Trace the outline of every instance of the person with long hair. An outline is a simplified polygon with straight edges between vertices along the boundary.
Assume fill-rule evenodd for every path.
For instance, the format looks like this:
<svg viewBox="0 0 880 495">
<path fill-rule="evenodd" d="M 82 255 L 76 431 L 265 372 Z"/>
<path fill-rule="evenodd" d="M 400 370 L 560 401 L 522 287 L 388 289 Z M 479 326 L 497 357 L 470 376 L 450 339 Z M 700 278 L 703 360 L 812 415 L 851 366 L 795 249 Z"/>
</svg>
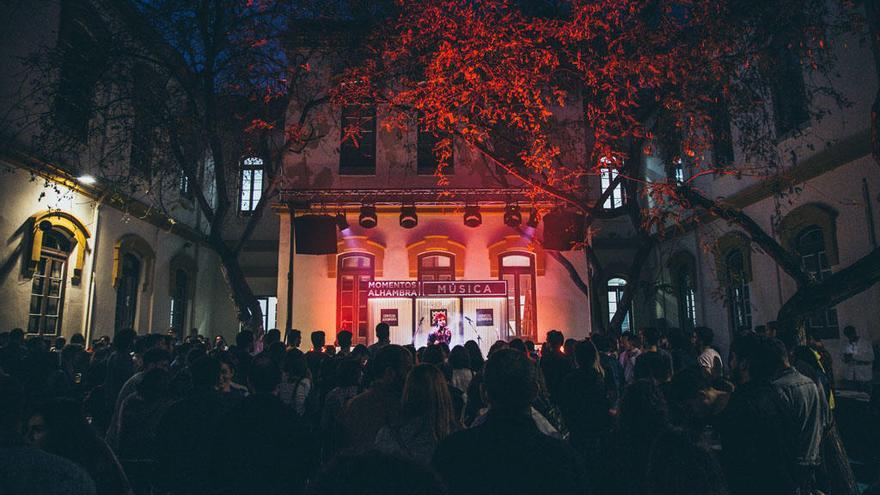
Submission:
<svg viewBox="0 0 880 495">
<path fill-rule="evenodd" d="M 477 342 L 473 340 L 469 340 L 464 345 L 465 350 L 468 352 L 470 360 L 470 365 L 471 369 L 474 373 L 478 373 L 481 370 L 485 360 Z"/>
<path fill-rule="evenodd" d="M 420 364 L 412 369 L 406 380 L 402 398 L 401 418 L 398 423 L 382 428 L 376 436 L 375 445 L 378 450 L 397 455 L 425 464 L 429 464 L 437 445 L 460 426 L 454 415 L 451 398 L 444 375 L 438 368 L 430 364 Z"/>
<path fill-rule="evenodd" d="M 104 441 L 100 439 L 86 420 L 79 402 L 67 399 L 54 399 L 39 405 L 31 411 L 27 424 L 27 440 L 35 447 L 52 454 L 68 459 L 83 468 L 94 481 L 97 495 L 129 495 L 133 492 L 127 477 L 115 455 Z"/>
<path fill-rule="evenodd" d="M 596 465 L 596 456 L 600 455 L 600 441 L 610 428 L 609 403 L 605 383 L 605 375 L 597 348 L 590 340 L 578 341 L 573 350 L 577 368 L 567 374 L 563 379 L 559 395 L 559 407 L 563 417 L 570 430 L 572 444 L 579 452 L 590 467 Z"/>
</svg>

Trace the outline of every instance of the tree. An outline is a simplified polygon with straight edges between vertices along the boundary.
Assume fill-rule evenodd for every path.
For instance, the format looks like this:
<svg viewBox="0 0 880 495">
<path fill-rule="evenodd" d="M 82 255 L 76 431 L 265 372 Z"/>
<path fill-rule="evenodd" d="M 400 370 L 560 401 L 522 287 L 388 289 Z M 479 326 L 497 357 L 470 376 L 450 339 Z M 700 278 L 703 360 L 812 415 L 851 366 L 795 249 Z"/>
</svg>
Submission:
<svg viewBox="0 0 880 495">
<path fill-rule="evenodd" d="M 320 135 L 314 124 L 314 109 L 328 101 L 325 90 L 312 76 L 306 48 L 290 49 L 297 30 L 322 6 L 304 2 L 218 0 L 209 2 L 181 0 L 62 1 L 58 45 L 42 47 L 27 58 L 27 83 L 23 88 L 17 120 L 5 126 L 7 141 L 70 169 L 96 171 L 107 198 L 124 210 L 133 197 L 167 213 L 169 219 L 181 213 L 181 196 L 192 203 L 206 223 L 197 233 L 219 259 L 229 292 L 243 324 L 256 330 L 262 327 L 261 310 L 238 259 L 268 206 L 288 181 L 283 165 L 285 155 L 300 152 Z M 239 220 L 238 187 L 241 161 L 244 156 L 261 157 L 265 181 L 261 197 L 247 208 L 247 216 Z"/>
<path fill-rule="evenodd" d="M 588 233 L 597 219 L 623 215 L 629 217 L 637 251 L 628 272 L 632 280 L 640 279 L 647 258 L 664 234 L 702 219 L 701 212 L 719 216 L 741 228 L 798 284 L 799 290 L 778 315 L 784 320 L 799 320 L 818 306 L 803 306 L 805 300 L 829 307 L 880 280 L 875 270 L 841 271 L 822 283 L 811 279 L 785 249 L 747 214 L 703 193 L 708 184 L 725 176 L 754 176 L 765 179 L 784 179 L 784 164 L 777 145 L 778 136 L 799 135 L 801 123 L 826 116 L 830 106 L 847 104 L 831 83 L 836 56 L 830 46 L 841 32 L 853 29 L 851 5 L 815 0 L 627 1 L 622 0 L 530 2 L 511 0 L 474 2 L 413 0 L 401 3 L 400 11 L 372 37 L 375 56 L 349 72 L 333 97 L 342 102 L 378 102 L 395 111 L 387 124 L 404 126 L 416 114 L 420 126 L 442 137 L 435 150 L 441 161 L 450 155 L 452 136 L 478 151 L 507 172 L 501 180 L 522 183 L 538 195 L 585 215 Z M 625 207 L 608 211 L 590 189 L 590 179 L 606 168 L 615 168 L 630 198 Z M 659 156 L 665 165 L 665 179 L 647 178 L 643 168 L 646 155 Z M 571 124 L 562 116 L 575 107 L 584 137 L 571 144 Z M 602 270 L 590 246 L 584 251 L 592 268 Z M 624 307 L 632 300 L 637 283 L 630 283 L 624 294 Z M 874 266 L 876 253 L 871 253 L 853 267 Z M 732 162 L 733 132 L 735 127 L 739 162 Z M 618 330 L 624 314 L 613 317 L 611 328 Z M 800 77 L 805 67 L 812 77 Z"/>
</svg>

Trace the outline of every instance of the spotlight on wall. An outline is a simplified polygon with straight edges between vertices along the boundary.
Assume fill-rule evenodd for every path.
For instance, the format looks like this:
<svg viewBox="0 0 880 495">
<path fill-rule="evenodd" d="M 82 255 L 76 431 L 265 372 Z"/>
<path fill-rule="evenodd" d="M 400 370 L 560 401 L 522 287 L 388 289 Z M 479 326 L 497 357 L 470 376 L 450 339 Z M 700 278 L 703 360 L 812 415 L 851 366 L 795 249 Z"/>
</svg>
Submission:
<svg viewBox="0 0 880 495">
<path fill-rule="evenodd" d="M 77 176 L 77 181 L 85 185 L 92 185 L 96 184 L 97 180 L 94 176 L 86 174 L 87 175 L 82 175 L 78 177 Z"/>
<path fill-rule="evenodd" d="M 468 227 L 474 228 L 480 226 L 482 223 L 482 217 L 480 211 L 479 205 L 466 205 L 464 209 L 464 224 Z"/>
<path fill-rule="evenodd" d="M 536 209 L 532 208 L 530 211 L 529 218 L 527 222 L 527 226 L 533 228 L 537 228 L 539 221 L 539 215 Z"/>
<path fill-rule="evenodd" d="M 506 206 L 503 220 L 505 225 L 515 228 L 521 225 L 522 221 L 522 214 L 519 206 L 515 203 L 510 203 Z"/>
<path fill-rule="evenodd" d="M 409 229 L 416 227 L 418 224 L 418 217 L 416 211 L 416 207 L 413 205 L 405 205 L 401 207 L 401 211 L 399 219 L 400 226 L 404 228 Z"/>
<path fill-rule="evenodd" d="M 349 228 L 349 224 L 347 220 L 346 216 L 344 212 L 341 211 L 336 214 L 335 219 L 336 224 L 339 230 L 343 231 Z"/>
<path fill-rule="evenodd" d="M 362 228 L 371 229 L 377 226 L 378 220 L 375 206 L 371 205 L 364 205 L 360 207 L 359 224 Z"/>
</svg>

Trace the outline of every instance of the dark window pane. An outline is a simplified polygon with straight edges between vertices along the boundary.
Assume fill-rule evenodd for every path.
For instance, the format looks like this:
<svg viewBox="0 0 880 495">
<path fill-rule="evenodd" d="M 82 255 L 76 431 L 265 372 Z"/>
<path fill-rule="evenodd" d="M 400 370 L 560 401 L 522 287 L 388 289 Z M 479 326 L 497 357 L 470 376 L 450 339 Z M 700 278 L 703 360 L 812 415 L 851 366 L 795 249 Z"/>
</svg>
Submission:
<svg viewBox="0 0 880 495">
<path fill-rule="evenodd" d="M 376 171 L 376 107 L 367 107 L 355 105 L 348 105 L 343 107 L 340 152 L 340 173 L 347 175 L 374 175 Z"/>
<path fill-rule="evenodd" d="M 31 300 L 29 310 L 29 314 L 41 314 L 42 297 L 38 296 L 31 296 Z"/>
</svg>

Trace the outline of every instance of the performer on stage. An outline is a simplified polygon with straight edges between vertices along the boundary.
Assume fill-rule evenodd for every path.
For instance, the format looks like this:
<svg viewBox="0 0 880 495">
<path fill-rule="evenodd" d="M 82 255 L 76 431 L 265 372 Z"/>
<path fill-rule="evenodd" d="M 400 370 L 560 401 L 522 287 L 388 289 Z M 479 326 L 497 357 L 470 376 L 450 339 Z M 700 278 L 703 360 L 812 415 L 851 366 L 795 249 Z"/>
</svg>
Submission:
<svg viewBox="0 0 880 495">
<path fill-rule="evenodd" d="M 428 336 L 428 345 L 439 344 L 444 344 L 449 345 L 451 341 L 452 333 L 448 326 L 446 313 L 437 311 L 433 316 L 433 329 Z"/>
</svg>

